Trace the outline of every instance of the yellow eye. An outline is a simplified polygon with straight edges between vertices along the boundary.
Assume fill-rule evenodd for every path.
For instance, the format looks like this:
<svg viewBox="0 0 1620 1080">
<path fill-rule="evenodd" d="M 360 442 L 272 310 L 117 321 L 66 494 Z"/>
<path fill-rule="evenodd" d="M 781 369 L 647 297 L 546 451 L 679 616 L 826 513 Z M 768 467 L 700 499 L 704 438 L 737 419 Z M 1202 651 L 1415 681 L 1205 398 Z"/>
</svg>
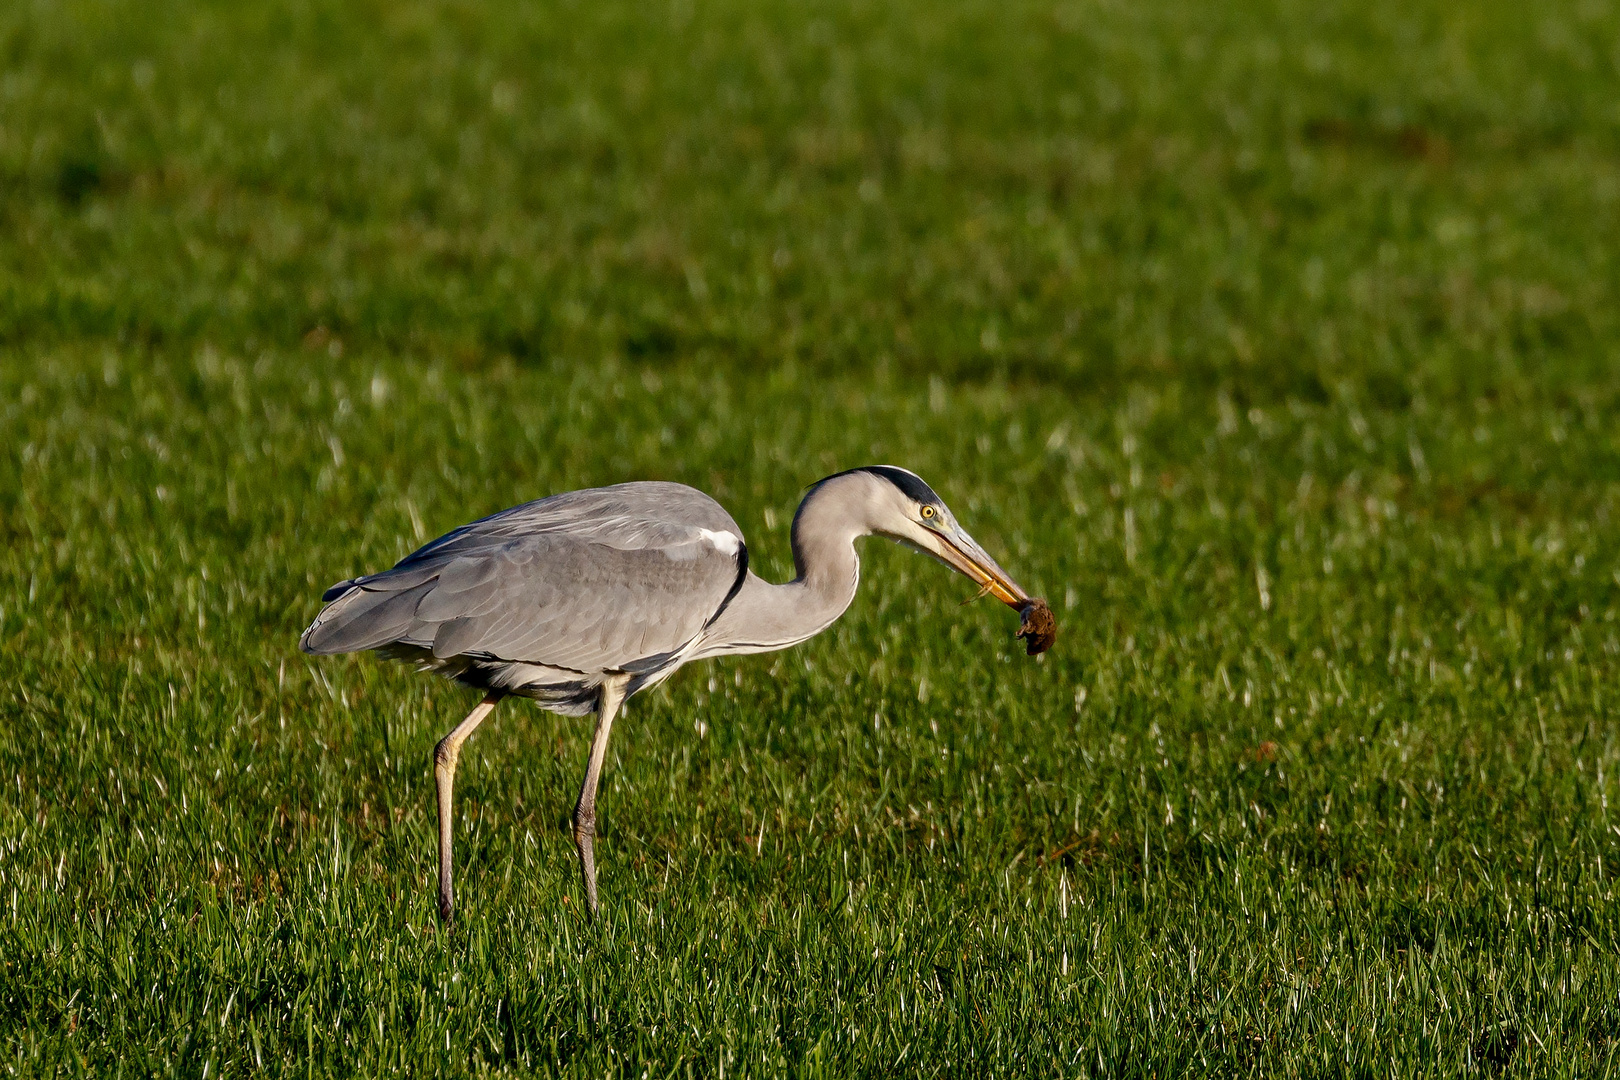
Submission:
<svg viewBox="0 0 1620 1080">
<path fill-rule="evenodd" d="M 926 519 L 932 519 L 935 515 L 935 511 L 932 506 L 924 505 L 920 511 L 921 516 Z"/>
</svg>

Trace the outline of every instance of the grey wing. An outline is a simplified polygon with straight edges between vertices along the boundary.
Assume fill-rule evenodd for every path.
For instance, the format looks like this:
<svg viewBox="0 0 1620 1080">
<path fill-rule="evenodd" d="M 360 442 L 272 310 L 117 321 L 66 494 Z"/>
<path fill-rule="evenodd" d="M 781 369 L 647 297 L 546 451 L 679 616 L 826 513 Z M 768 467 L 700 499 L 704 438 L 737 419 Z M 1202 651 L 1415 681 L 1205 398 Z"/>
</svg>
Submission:
<svg viewBox="0 0 1620 1080">
<path fill-rule="evenodd" d="M 683 544 L 692 539 L 694 529 L 728 533 L 741 540 L 741 532 L 724 508 L 704 493 L 680 484 L 664 482 L 633 482 L 608 487 L 567 492 L 520 505 L 458 528 L 408 555 L 391 573 L 456 552 L 461 553 L 497 546 L 510 539 L 545 534 L 562 534 L 592 539 L 604 545 L 628 549 L 640 549 Z"/>
<path fill-rule="evenodd" d="M 699 492 L 674 484 L 632 484 L 556 496 L 510 510 L 454 531 L 405 558 L 393 570 L 336 585 L 325 596 L 331 601 L 300 640 L 305 652 L 328 653 L 404 647 L 423 651 L 439 662 L 459 657 L 516 662 L 590 675 L 616 670 L 650 670 L 670 662 L 724 606 L 746 573 L 746 550 L 736 526 L 722 508 Z"/>
</svg>

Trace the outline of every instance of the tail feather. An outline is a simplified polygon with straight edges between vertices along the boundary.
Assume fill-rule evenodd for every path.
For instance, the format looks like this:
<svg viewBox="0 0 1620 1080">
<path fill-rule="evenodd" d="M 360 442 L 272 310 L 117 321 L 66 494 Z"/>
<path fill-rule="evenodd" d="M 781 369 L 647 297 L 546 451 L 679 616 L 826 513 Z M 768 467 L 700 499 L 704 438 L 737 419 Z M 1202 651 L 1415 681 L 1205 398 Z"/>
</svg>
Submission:
<svg viewBox="0 0 1620 1080">
<path fill-rule="evenodd" d="M 408 588 L 375 589 L 350 582 L 322 612 L 302 636 L 299 647 L 306 653 L 324 655 L 362 651 L 402 641 L 409 643 L 411 631 L 417 624 L 416 609 L 421 600 L 435 585 L 429 580 Z"/>
<path fill-rule="evenodd" d="M 329 603 L 338 599 L 353 589 L 359 587 L 360 582 L 356 579 L 349 579 L 330 586 L 322 595 L 321 599 L 323 603 Z"/>
</svg>

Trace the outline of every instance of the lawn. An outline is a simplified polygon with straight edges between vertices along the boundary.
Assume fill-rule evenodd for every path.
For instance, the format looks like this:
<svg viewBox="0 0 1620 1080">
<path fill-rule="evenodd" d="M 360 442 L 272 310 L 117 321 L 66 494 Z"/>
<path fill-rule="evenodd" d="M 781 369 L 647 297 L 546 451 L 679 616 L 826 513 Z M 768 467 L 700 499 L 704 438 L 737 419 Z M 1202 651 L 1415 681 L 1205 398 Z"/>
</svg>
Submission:
<svg viewBox="0 0 1620 1080">
<path fill-rule="evenodd" d="M 1611 3 L 1275 2 L 672 0 L 655 4 L 22 0 L 0 7 L 0 851 L 0 1060 L 9 1075 L 1604 1076 L 1620 1067 L 1620 14 Z M 432 745 L 473 704 L 470 692 L 370 657 L 312 660 L 295 647 L 324 589 L 474 517 L 557 490 L 648 477 L 696 484 L 732 510 L 765 577 L 791 577 L 788 523 L 807 483 L 873 461 L 912 467 L 1060 622 L 1053 652 L 1024 657 L 1012 614 L 924 558 L 870 539 L 856 604 L 828 633 L 785 653 L 697 664 L 633 703 L 616 727 L 600 798 L 601 922 L 585 920 L 567 828 L 591 725 L 510 702 L 465 747 L 457 783 L 458 922 L 436 919 Z"/>
</svg>

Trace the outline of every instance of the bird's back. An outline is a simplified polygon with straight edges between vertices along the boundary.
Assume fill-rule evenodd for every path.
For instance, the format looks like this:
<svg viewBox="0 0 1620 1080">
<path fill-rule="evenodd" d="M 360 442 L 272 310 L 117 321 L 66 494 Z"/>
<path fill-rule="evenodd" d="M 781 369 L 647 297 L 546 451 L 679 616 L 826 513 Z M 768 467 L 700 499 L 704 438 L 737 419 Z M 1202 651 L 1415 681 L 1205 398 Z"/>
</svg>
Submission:
<svg viewBox="0 0 1620 1080">
<path fill-rule="evenodd" d="M 327 654 L 375 649 L 422 664 L 475 686 L 531 696 L 561 712 L 589 712 L 603 674 L 624 671 L 636 677 L 633 690 L 668 673 L 740 586 L 747 569 L 747 550 L 732 517 L 710 497 L 683 484 L 638 482 L 554 495 L 504 511 L 454 530 L 405 557 L 391 570 L 338 583 L 323 595 L 328 603 L 300 640 L 305 652 Z"/>
</svg>

